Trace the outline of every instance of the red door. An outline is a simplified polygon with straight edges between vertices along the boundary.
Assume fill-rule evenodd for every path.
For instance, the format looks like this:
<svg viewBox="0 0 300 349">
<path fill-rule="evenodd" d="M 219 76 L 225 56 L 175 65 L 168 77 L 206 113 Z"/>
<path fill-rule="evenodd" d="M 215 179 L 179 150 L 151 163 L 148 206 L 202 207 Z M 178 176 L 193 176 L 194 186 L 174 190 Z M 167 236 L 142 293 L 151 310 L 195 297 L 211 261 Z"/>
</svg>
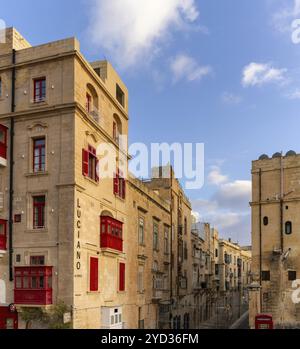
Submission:
<svg viewBox="0 0 300 349">
<path fill-rule="evenodd" d="M 7 306 L 9 307 L 0 307 L 0 330 L 3 329 L 18 329 L 18 315 L 17 311 L 12 308 L 13 307 Z"/>
</svg>

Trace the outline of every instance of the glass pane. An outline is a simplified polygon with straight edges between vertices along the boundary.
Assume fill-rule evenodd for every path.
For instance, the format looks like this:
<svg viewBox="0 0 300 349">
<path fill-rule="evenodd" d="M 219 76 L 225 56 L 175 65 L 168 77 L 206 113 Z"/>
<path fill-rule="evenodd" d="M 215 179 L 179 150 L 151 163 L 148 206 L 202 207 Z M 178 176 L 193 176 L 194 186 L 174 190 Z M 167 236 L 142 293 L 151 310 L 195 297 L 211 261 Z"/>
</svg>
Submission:
<svg viewBox="0 0 300 349">
<path fill-rule="evenodd" d="M 29 287 L 29 278 L 28 277 L 24 277 L 23 280 L 23 287 L 24 289 L 28 289 Z"/>
<path fill-rule="evenodd" d="M 16 277 L 16 287 L 17 289 L 21 289 L 22 287 L 22 278 L 20 277 Z"/>
<path fill-rule="evenodd" d="M 35 276 L 34 275 L 31 279 L 31 288 L 33 289 L 37 289 L 38 287 L 37 288 L 38 284 L 37 281 L 37 277 Z"/>
<path fill-rule="evenodd" d="M 39 288 L 44 289 L 44 276 L 40 276 L 39 279 Z"/>
<path fill-rule="evenodd" d="M 0 130 L 0 141 L 1 143 L 5 143 L 5 134 L 3 130 Z"/>
</svg>

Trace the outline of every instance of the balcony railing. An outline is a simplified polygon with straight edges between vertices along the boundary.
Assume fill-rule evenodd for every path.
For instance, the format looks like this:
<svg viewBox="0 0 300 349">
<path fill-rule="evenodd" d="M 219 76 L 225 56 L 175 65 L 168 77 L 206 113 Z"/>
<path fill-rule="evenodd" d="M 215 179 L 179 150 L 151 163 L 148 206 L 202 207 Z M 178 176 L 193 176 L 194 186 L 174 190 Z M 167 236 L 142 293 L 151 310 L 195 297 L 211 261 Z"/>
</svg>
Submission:
<svg viewBox="0 0 300 349">
<path fill-rule="evenodd" d="M 153 297 L 151 297 L 155 300 L 159 300 L 162 299 L 163 295 L 163 291 L 160 289 L 153 289 Z"/>
<path fill-rule="evenodd" d="M 18 305 L 51 305 L 52 303 L 52 290 L 15 290 L 14 293 L 14 303 Z"/>
</svg>

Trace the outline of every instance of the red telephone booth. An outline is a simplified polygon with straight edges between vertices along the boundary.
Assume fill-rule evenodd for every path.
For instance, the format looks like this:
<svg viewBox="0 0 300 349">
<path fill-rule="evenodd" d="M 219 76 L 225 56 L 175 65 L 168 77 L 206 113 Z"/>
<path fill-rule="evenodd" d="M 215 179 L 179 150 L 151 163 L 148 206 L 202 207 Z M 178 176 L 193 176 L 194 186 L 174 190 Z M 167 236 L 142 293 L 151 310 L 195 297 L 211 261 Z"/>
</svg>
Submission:
<svg viewBox="0 0 300 349">
<path fill-rule="evenodd" d="M 18 329 L 18 314 L 14 305 L 12 304 L 8 306 L 0 306 L 0 330 L 3 329 Z"/>
<path fill-rule="evenodd" d="M 264 314 L 260 314 L 256 316 L 255 321 L 255 329 L 260 330 L 269 330 L 274 329 L 274 325 L 272 315 Z"/>
</svg>

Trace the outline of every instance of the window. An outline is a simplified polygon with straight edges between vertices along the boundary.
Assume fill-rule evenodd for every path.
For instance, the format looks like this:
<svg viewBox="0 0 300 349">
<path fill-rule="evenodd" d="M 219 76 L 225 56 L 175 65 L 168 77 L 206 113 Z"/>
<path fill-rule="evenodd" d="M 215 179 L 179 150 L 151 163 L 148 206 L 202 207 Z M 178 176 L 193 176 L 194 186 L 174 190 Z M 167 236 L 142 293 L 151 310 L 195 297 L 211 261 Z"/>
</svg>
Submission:
<svg viewBox="0 0 300 349">
<path fill-rule="evenodd" d="M 2 96 L 2 79 L 0 76 L 0 99 Z"/>
<path fill-rule="evenodd" d="M 263 219 L 263 222 L 264 226 L 267 226 L 269 222 L 269 220 L 267 216 L 266 215 Z"/>
<path fill-rule="evenodd" d="M 90 291 L 93 292 L 97 292 L 98 290 L 98 258 L 91 257 L 90 260 Z"/>
<path fill-rule="evenodd" d="M 119 103 L 124 107 L 125 107 L 125 95 L 124 93 L 118 84 L 116 86 L 116 98 Z"/>
<path fill-rule="evenodd" d="M 217 275 L 218 277 L 219 273 L 219 266 L 217 263 L 215 266 L 215 275 Z"/>
<path fill-rule="evenodd" d="M 140 246 L 141 245 L 144 245 L 144 218 L 140 217 L 139 220 L 138 235 L 139 233 L 138 237 Z"/>
<path fill-rule="evenodd" d="M 169 254 L 169 228 L 167 227 L 165 227 L 164 238 L 164 252 L 165 254 Z"/>
<path fill-rule="evenodd" d="M 138 292 L 144 292 L 144 268 L 143 266 L 139 266 L 138 273 L 138 277 L 137 284 Z"/>
<path fill-rule="evenodd" d="M 35 265 L 41 265 L 39 266 L 45 265 L 45 257 L 43 256 L 30 256 L 30 265 L 34 266 Z"/>
<path fill-rule="evenodd" d="M 126 195 L 126 182 L 121 171 L 119 170 L 117 170 L 117 172 L 114 177 L 114 194 L 120 198 L 125 199 Z"/>
<path fill-rule="evenodd" d="M 215 249 L 215 256 L 217 259 L 218 255 L 218 249 Z"/>
<path fill-rule="evenodd" d="M 270 271 L 262 271 L 262 281 L 270 281 Z"/>
<path fill-rule="evenodd" d="M 44 195 L 42 196 L 34 196 L 33 199 L 33 229 L 40 229 L 45 228 L 45 197 Z"/>
<path fill-rule="evenodd" d="M 292 223 L 293 222 L 289 221 L 285 223 L 285 234 L 287 235 L 291 235 L 292 233 Z"/>
<path fill-rule="evenodd" d="M 184 242 L 184 259 L 187 260 L 188 258 L 188 249 L 187 244 L 188 243 Z"/>
<path fill-rule="evenodd" d="M 34 82 L 34 103 L 42 102 L 45 100 L 46 96 L 46 79 L 44 76 L 43 78 L 35 79 Z"/>
<path fill-rule="evenodd" d="M 288 271 L 288 279 L 289 281 L 293 281 L 297 280 L 297 272 L 295 271 Z"/>
<path fill-rule="evenodd" d="M 38 139 L 34 139 L 33 142 L 33 170 L 35 173 L 40 172 L 44 172 L 45 170 L 45 138 L 40 138 Z"/>
<path fill-rule="evenodd" d="M 119 266 L 119 291 L 123 292 L 124 290 L 125 292 L 125 263 L 120 263 Z"/>
<path fill-rule="evenodd" d="M 99 161 L 97 158 L 96 153 L 96 149 L 93 147 L 89 145 L 87 150 L 83 149 L 82 154 L 82 167 L 83 175 L 93 180 L 98 183 L 99 181 Z"/>
<path fill-rule="evenodd" d="M 184 234 L 187 235 L 187 219 L 185 216 L 184 221 Z"/>
<path fill-rule="evenodd" d="M 90 94 L 88 92 L 86 95 L 86 109 L 88 113 L 90 113 L 92 109 L 92 98 Z"/>
<path fill-rule="evenodd" d="M 7 158 L 7 127 L 3 125 L 0 125 L 0 157 L 6 160 Z"/>
<path fill-rule="evenodd" d="M 159 238 L 158 234 L 159 232 L 159 228 L 157 223 L 153 223 L 153 250 L 158 251 L 159 249 Z"/>
</svg>

